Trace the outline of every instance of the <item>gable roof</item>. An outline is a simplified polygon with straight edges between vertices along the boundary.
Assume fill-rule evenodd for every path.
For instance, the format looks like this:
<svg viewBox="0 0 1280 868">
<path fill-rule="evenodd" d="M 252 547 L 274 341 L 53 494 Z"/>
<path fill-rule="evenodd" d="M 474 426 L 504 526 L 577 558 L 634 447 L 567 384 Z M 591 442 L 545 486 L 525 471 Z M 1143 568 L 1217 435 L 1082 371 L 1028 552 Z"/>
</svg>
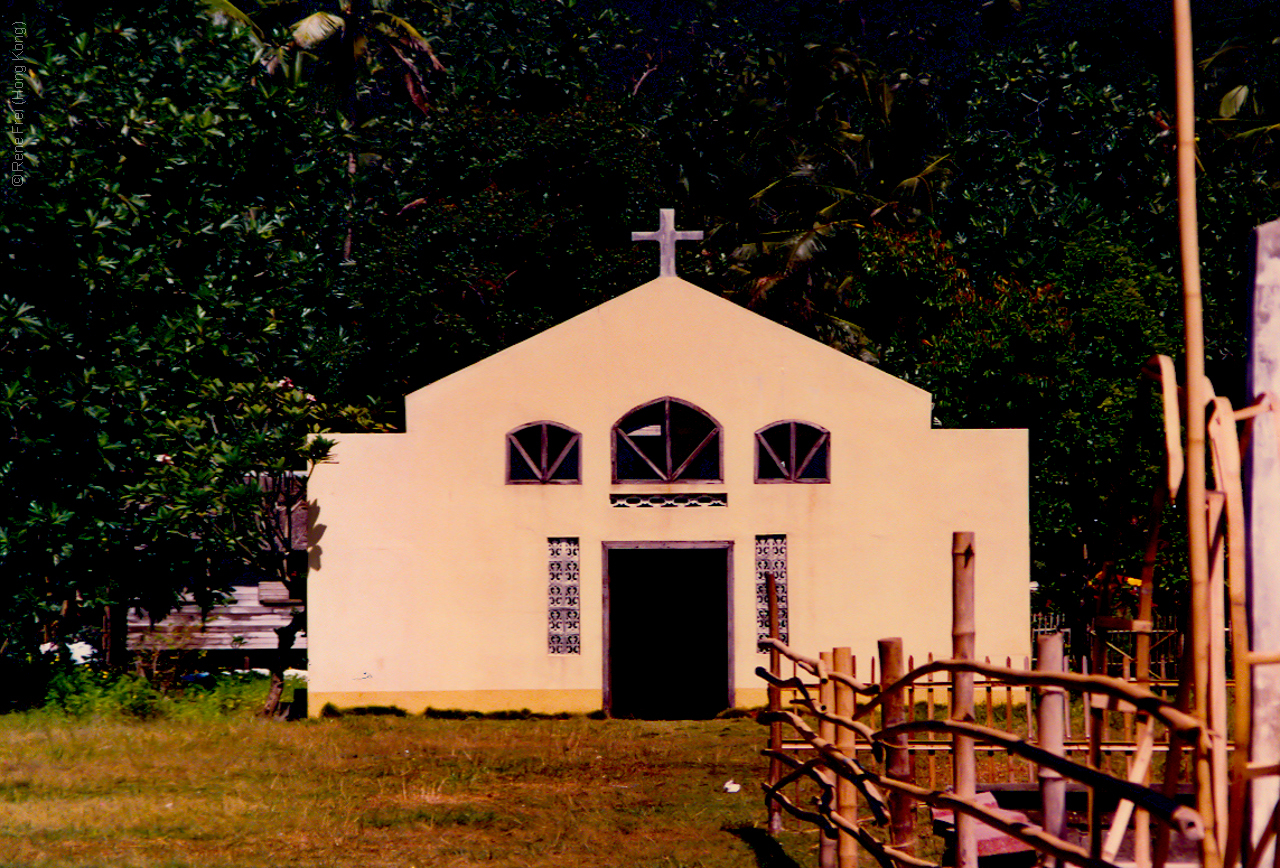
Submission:
<svg viewBox="0 0 1280 868">
<path fill-rule="evenodd" d="M 594 366 L 585 374 L 598 375 L 601 365 L 627 369 L 676 358 L 685 370 L 732 365 L 745 377 L 753 367 L 786 368 L 798 378 L 836 379 L 881 399 L 912 405 L 913 412 L 924 412 L 926 420 L 931 406 L 930 393 L 677 277 L 660 277 L 411 393 L 406 400 L 406 417 L 413 416 L 413 405 L 427 399 L 431 393 L 487 382 L 501 370 L 517 378 L 544 364 L 548 357 L 566 353 Z"/>
</svg>

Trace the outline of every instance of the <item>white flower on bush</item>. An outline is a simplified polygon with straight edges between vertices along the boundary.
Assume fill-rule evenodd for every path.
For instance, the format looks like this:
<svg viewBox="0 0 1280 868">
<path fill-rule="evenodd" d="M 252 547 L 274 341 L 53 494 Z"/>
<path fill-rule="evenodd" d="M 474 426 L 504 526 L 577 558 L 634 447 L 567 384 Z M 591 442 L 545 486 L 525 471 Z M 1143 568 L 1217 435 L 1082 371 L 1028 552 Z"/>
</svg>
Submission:
<svg viewBox="0 0 1280 868">
<path fill-rule="evenodd" d="M 73 642 L 66 646 L 73 664 L 78 665 L 82 664 L 95 655 L 96 651 L 90 644 L 83 642 Z M 49 642 L 41 645 L 39 650 L 44 654 L 55 653 L 58 647 L 56 643 Z"/>
<path fill-rule="evenodd" d="M 170 455 L 165 453 L 161 453 L 154 456 L 154 460 L 158 463 L 166 465 L 170 465 L 174 464 L 174 458 Z"/>
</svg>

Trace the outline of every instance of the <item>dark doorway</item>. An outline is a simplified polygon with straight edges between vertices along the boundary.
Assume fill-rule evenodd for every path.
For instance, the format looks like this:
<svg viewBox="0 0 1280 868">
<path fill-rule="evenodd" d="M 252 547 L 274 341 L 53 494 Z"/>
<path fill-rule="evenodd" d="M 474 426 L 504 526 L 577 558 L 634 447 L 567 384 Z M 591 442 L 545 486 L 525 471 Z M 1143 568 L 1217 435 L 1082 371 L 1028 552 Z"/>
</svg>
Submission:
<svg viewBox="0 0 1280 868">
<path fill-rule="evenodd" d="M 605 543 L 605 708 L 612 716 L 648 719 L 708 719 L 732 705 L 731 542 L 708 543 Z"/>
</svg>

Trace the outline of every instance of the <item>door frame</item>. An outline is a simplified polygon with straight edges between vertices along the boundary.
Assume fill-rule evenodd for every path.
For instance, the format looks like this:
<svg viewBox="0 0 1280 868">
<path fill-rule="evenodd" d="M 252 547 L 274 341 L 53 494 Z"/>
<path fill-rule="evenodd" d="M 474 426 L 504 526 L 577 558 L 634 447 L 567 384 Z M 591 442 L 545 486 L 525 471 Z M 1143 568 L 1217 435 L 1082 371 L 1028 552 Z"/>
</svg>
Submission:
<svg viewBox="0 0 1280 868">
<path fill-rule="evenodd" d="M 658 549 L 720 549 L 726 552 L 726 585 L 727 657 L 726 680 L 728 707 L 733 707 L 736 701 L 734 679 L 735 666 L 734 643 L 734 542 L 730 540 L 698 540 L 691 541 L 602 541 L 602 643 L 603 657 L 602 666 L 603 678 L 602 701 L 604 713 L 608 717 L 612 716 L 610 597 L 609 554 L 613 550 Z"/>
</svg>

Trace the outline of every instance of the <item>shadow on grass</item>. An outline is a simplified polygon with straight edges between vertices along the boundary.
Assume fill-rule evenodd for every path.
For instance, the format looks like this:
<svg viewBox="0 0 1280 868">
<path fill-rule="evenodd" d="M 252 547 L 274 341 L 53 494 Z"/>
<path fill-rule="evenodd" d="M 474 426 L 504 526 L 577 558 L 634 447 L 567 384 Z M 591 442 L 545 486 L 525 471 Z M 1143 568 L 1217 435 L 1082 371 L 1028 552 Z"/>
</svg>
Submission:
<svg viewBox="0 0 1280 868">
<path fill-rule="evenodd" d="M 800 868 L 799 864 L 793 860 L 767 831 L 752 826 L 742 825 L 740 826 L 726 826 L 723 830 L 739 838 L 752 850 L 758 868 Z"/>
</svg>

